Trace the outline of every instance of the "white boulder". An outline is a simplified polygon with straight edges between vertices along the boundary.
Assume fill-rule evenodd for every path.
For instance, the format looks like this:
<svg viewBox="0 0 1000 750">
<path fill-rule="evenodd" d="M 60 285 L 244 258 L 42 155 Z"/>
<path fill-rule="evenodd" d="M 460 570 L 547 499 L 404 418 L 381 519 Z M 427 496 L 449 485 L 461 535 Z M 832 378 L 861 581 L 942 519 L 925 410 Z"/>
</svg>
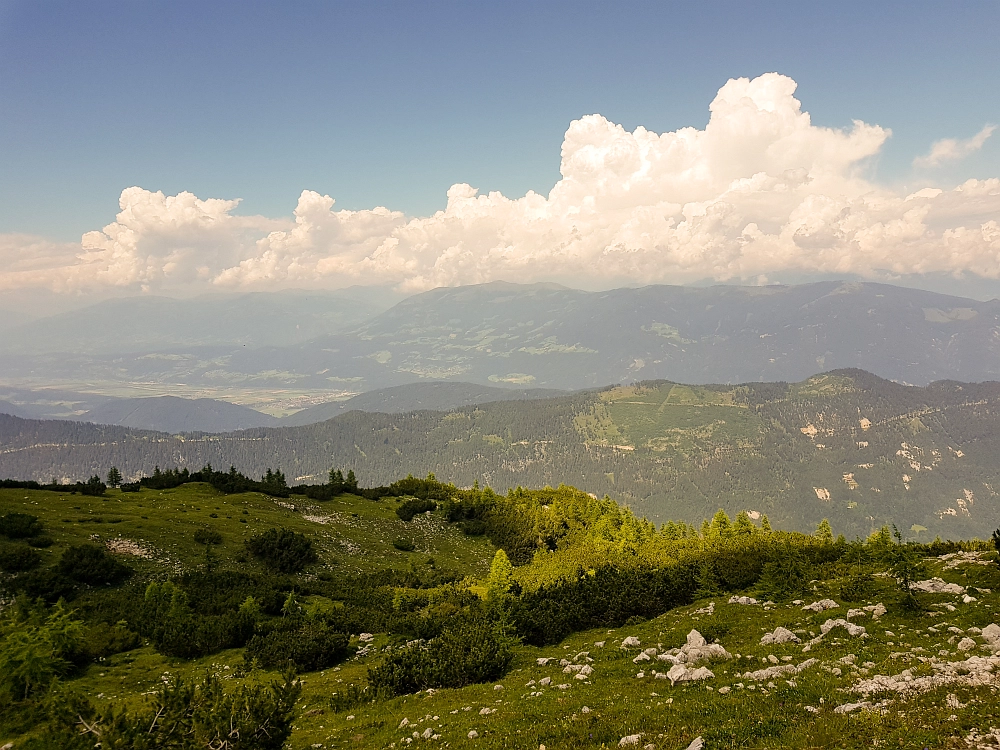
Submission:
<svg viewBox="0 0 1000 750">
<path fill-rule="evenodd" d="M 800 638 L 786 628 L 779 626 L 773 632 L 765 634 L 760 641 L 761 645 L 793 643 L 797 644 L 801 642 Z"/>
<path fill-rule="evenodd" d="M 947 583 L 937 576 L 931 579 L 910 583 L 911 590 L 927 593 L 943 593 L 960 595 L 965 593 L 966 589 L 960 585 L 952 583 Z"/>
<path fill-rule="evenodd" d="M 853 637 L 861 636 L 866 634 L 866 628 L 855 624 L 841 618 L 835 619 L 829 619 L 821 625 L 821 633 L 825 635 L 835 628 L 839 627 L 845 629 Z"/>
</svg>

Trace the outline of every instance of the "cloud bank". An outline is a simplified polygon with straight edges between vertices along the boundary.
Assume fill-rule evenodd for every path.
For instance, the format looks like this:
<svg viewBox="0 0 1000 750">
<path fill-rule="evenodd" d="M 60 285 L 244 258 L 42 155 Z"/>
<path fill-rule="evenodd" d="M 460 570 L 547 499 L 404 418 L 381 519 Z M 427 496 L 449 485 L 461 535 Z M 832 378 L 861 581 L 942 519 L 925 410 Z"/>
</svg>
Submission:
<svg viewBox="0 0 1000 750">
<path fill-rule="evenodd" d="M 633 133 L 597 114 L 571 122 L 561 148 L 561 178 L 547 196 L 532 192 L 515 199 L 456 183 L 447 192 L 447 208 L 427 217 L 410 217 L 383 207 L 358 211 L 336 210 L 333 198 L 303 190 L 291 219 L 235 215 L 238 200 L 201 199 L 187 192 L 169 197 L 133 186 L 123 191 L 116 221 L 84 235 L 79 246 L 56 245 L 24 236 L 0 238 L 0 288 L 42 285 L 61 290 L 121 287 L 158 291 L 228 290 L 390 284 L 407 291 L 501 279 L 526 282 L 543 280 L 597 287 L 634 283 L 684 283 L 709 278 L 721 281 L 748 280 L 775 274 L 831 274 L 883 278 L 894 275 L 941 273 L 1000 278 L 1000 179 L 971 180 L 951 189 L 926 188 L 907 195 L 866 179 L 866 168 L 891 134 L 887 129 L 856 120 L 848 130 L 816 127 L 795 97 L 796 82 L 775 73 L 727 81 L 711 103 L 708 126 L 658 134 L 639 127 Z M 972 152 L 993 132 L 988 128 L 969 141 L 940 141 L 925 158 L 931 165 Z"/>
</svg>

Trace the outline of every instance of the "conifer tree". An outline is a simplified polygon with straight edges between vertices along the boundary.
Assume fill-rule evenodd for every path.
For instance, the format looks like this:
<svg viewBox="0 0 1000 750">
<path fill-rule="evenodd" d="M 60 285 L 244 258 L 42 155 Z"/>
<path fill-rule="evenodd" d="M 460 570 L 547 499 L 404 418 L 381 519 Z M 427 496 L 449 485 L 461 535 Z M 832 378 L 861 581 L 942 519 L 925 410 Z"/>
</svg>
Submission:
<svg viewBox="0 0 1000 750">
<path fill-rule="evenodd" d="M 831 525 L 828 519 L 824 518 L 818 525 L 814 535 L 825 544 L 829 544 L 833 542 L 834 538 Z"/>
<path fill-rule="evenodd" d="M 493 601 L 499 601 L 509 594 L 513 581 L 513 567 L 503 549 L 498 549 L 491 564 L 490 572 L 487 581 L 487 599 Z"/>
</svg>

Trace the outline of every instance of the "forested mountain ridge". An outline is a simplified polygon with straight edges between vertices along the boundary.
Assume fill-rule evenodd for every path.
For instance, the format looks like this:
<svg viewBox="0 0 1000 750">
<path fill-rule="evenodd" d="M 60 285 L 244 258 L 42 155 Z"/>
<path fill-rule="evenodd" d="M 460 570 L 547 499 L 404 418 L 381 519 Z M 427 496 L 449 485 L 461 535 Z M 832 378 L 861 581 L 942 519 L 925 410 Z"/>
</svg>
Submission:
<svg viewBox="0 0 1000 750">
<path fill-rule="evenodd" d="M 679 519 L 694 523 L 723 507 L 733 516 L 742 510 L 764 513 L 787 528 L 811 529 L 826 517 L 849 536 L 864 535 L 884 524 L 896 524 L 913 538 L 985 535 L 1000 523 L 1000 382 L 972 384 L 943 381 L 924 388 L 899 385 L 859 370 L 829 372 L 798 383 L 755 383 L 738 386 L 687 386 L 660 381 L 546 399 L 479 404 L 443 412 L 425 411 L 400 414 L 347 413 L 322 423 L 300 427 L 252 429 L 229 434 L 172 436 L 111 427 L 0 416 L 0 476 L 49 481 L 53 476 L 80 479 L 116 466 L 128 477 L 160 467 L 234 466 L 256 476 L 271 466 L 299 481 L 321 481 L 332 464 L 353 470 L 366 483 L 381 483 L 408 472 L 419 476 L 432 470 L 439 478 L 467 487 L 476 481 L 500 489 L 568 482 L 597 495 L 608 494 L 654 520 Z"/>
</svg>

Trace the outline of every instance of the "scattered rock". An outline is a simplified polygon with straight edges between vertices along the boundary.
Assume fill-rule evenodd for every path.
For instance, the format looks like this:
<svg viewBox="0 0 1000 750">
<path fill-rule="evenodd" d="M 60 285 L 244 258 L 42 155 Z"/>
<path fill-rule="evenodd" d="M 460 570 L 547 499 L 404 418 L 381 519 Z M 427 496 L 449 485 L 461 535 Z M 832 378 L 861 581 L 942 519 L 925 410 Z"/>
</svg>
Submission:
<svg viewBox="0 0 1000 750">
<path fill-rule="evenodd" d="M 937 576 L 931 579 L 910 583 L 911 590 L 927 593 L 935 593 L 964 594 L 966 590 L 964 587 L 953 583 L 947 583 Z"/>
<path fill-rule="evenodd" d="M 702 737 L 698 736 L 685 750 L 703 750 L 704 746 L 704 742 Z"/>
<path fill-rule="evenodd" d="M 474 730 L 470 730 L 467 735 L 469 739 L 475 739 L 479 737 L 478 731 Z"/>
<path fill-rule="evenodd" d="M 857 625 L 839 617 L 837 620 L 829 619 L 821 625 L 821 632 L 824 636 L 831 630 L 838 627 L 845 629 L 853 637 L 862 636 L 866 634 L 866 629 L 862 626 Z"/>
<path fill-rule="evenodd" d="M 641 646 L 641 642 L 637 637 L 633 636 L 629 636 L 623 640 L 621 644 L 621 648 L 637 648 Z"/>
<path fill-rule="evenodd" d="M 993 623 L 984 628 L 980 634 L 984 641 L 986 641 L 992 648 L 1000 648 L 1000 627 L 995 623 Z"/>
<path fill-rule="evenodd" d="M 962 651 L 969 651 L 975 649 L 977 645 L 975 641 L 972 638 L 966 637 L 960 640 L 958 644 L 958 649 Z"/>
<path fill-rule="evenodd" d="M 644 652 L 640 652 L 636 657 L 634 657 L 632 661 L 637 664 L 641 662 L 646 662 L 651 660 L 651 658 L 648 654 Z"/>
<path fill-rule="evenodd" d="M 821 612 L 828 609 L 839 608 L 839 605 L 834 601 L 830 599 L 823 599 L 811 604 L 803 606 L 802 609 L 806 611 Z"/>
<path fill-rule="evenodd" d="M 951 662 L 935 659 L 928 662 L 933 670 L 932 675 L 916 676 L 909 669 L 895 675 L 877 675 L 869 679 L 862 680 L 851 687 L 851 691 L 866 696 L 885 691 L 901 694 L 915 694 L 927 692 L 942 686 L 958 684 L 973 687 L 995 685 L 997 672 L 1000 668 L 1000 656 L 986 657 L 971 656 L 962 661 Z"/>
<path fill-rule="evenodd" d="M 761 645 L 782 644 L 791 642 L 797 644 L 801 642 L 800 638 L 786 628 L 779 626 L 772 633 L 768 633 L 763 636 L 760 641 Z"/>
<path fill-rule="evenodd" d="M 622 737 L 618 744 L 619 747 L 623 747 L 638 746 L 640 742 L 642 734 L 635 734 Z"/>
<path fill-rule="evenodd" d="M 732 596 L 728 601 L 729 604 L 736 604 L 748 606 L 757 605 L 761 602 L 753 598 L 744 596 Z"/>
<path fill-rule="evenodd" d="M 676 682 L 693 681 L 697 681 L 707 679 L 714 678 L 715 674 L 705 667 L 699 667 L 694 669 L 690 669 L 680 664 L 676 664 L 667 673 L 667 677 L 673 686 Z"/>
<path fill-rule="evenodd" d="M 874 706 L 868 701 L 863 701 L 861 702 L 846 704 L 834 708 L 834 713 L 841 714 L 846 714 L 861 709 L 870 709 Z"/>
<path fill-rule="evenodd" d="M 773 679 L 785 675 L 801 673 L 804 669 L 812 666 L 819 661 L 814 658 L 810 658 L 797 665 L 787 664 L 772 666 L 767 668 L 746 673 L 742 675 L 743 678 L 757 682 Z"/>
</svg>

